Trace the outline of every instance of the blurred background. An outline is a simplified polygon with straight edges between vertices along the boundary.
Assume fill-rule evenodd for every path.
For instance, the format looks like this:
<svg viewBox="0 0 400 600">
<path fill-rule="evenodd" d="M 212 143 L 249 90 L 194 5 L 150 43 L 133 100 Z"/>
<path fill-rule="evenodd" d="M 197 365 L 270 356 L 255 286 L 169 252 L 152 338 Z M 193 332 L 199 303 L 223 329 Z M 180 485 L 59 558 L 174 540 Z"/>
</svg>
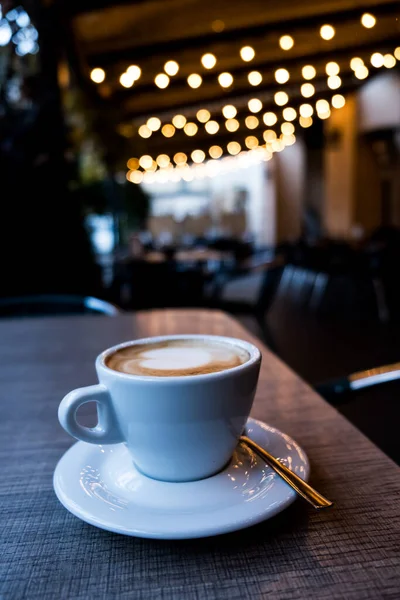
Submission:
<svg viewBox="0 0 400 600">
<path fill-rule="evenodd" d="M 198 0 L 31 0 L 0 2 L 0 171 L 1 193 L 0 313 L 12 317 L 16 302 L 38 296 L 95 297 L 123 310 L 181 307 L 218 308 L 232 313 L 316 388 L 338 377 L 347 390 L 349 374 L 400 360 L 400 3 L 377 0 L 276 1 Z M 391 383 L 342 402 L 339 408 L 392 456 L 398 458 L 398 434 L 393 427 L 399 415 L 398 384 Z"/>
</svg>

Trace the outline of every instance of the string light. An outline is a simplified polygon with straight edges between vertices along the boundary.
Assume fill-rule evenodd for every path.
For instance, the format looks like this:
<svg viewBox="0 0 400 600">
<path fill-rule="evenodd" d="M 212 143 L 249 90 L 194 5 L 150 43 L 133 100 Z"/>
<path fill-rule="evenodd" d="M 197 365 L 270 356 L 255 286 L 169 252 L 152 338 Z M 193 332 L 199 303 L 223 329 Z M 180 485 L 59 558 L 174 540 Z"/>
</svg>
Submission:
<svg viewBox="0 0 400 600">
<path fill-rule="evenodd" d="M 202 78 L 198 73 L 193 73 L 188 76 L 187 80 L 188 84 L 191 88 L 196 89 L 200 87 L 202 83 Z"/>
<path fill-rule="evenodd" d="M 288 50 L 289 50 L 293 47 L 294 43 L 294 39 L 289 35 L 284 35 L 280 37 L 279 44 L 282 49 L 287 51 Z"/>
<path fill-rule="evenodd" d="M 205 128 L 207 132 L 207 133 L 212 135 L 217 133 L 219 129 L 219 123 L 213 120 L 209 120 L 205 125 Z"/>
<path fill-rule="evenodd" d="M 335 33 L 335 30 L 333 26 L 326 24 L 327 25 L 323 25 L 320 29 L 320 35 L 322 39 L 326 40 L 330 40 L 334 37 Z"/>
<path fill-rule="evenodd" d="M 377 52 L 376 52 L 371 55 L 371 57 L 370 61 L 373 67 L 379 68 L 383 66 L 384 64 L 384 57 L 381 53 Z"/>
<path fill-rule="evenodd" d="M 289 71 L 284 68 L 280 68 L 275 71 L 275 80 L 279 83 L 281 84 L 285 83 L 289 80 L 290 76 Z"/>
<path fill-rule="evenodd" d="M 201 62 L 205 69 L 212 69 L 216 64 L 217 60 L 214 54 L 210 53 L 205 53 L 201 58 Z"/>
<path fill-rule="evenodd" d="M 290 107 L 288 107 L 284 109 L 282 113 L 285 120 L 286 121 L 292 121 L 297 117 L 297 113 L 295 109 Z"/>
<path fill-rule="evenodd" d="M 104 70 L 98 67 L 91 70 L 90 77 L 93 82 L 98 84 L 103 82 L 105 79 L 106 74 Z"/>
<path fill-rule="evenodd" d="M 289 146 L 293 145 L 296 141 L 296 138 L 294 134 L 287 134 L 283 135 L 281 139 L 285 146 Z"/>
<path fill-rule="evenodd" d="M 275 93 L 274 98 L 275 103 L 279 106 L 283 106 L 284 105 L 288 102 L 289 98 L 287 93 L 282 91 L 280 91 Z"/>
<path fill-rule="evenodd" d="M 395 58 L 400 61 L 400 46 L 395 49 L 394 54 Z"/>
<path fill-rule="evenodd" d="M 201 109 L 197 112 L 196 117 L 200 123 L 205 123 L 209 120 L 211 116 L 210 112 L 206 109 Z"/>
<path fill-rule="evenodd" d="M 248 62 L 250 62 L 255 57 L 255 53 L 254 49 L 250 46 L 243 46 L 240 51 L 240 55 L 243 61 Z"/>
<path fill-rule="evenodd" d="M 138 169 L 139 165 L 139 159 L 137 158 L 130 158 L 127 163 L 127 165 L 128 169 L 133 170 L 134 170 Z"/>
<path fill-rule="evenodd" d="M 363 65 L 358 67 L 357 68 L 355 71 L 355 76 L 359 79 L 361 80 L 366 78 L 367 76 L 368 78 L 369 71 L 367 67 Z"/>
<path fill-rule="evenodd" d="M 193 162 L 198 164 L 203 162 L 204 161 L 206 156 L 204 152 L 204 151 L 197 149 L 199 150 L 195 150 L 191 153 L 191 157 Z"/>
<path fill-rule="evenodd" d="M 364 60 L 359 57 L 353 57 L 350 62 L 350 66 L 353 71 L 362 66 L 364 66 Z"/>
<path fill-rule="evenodd" d="M 122 73 L 119 79 L 120 84 L 124 87 L 127 88 L 128 88 L 132 87 L 134 83 L 134 78 L 127 72 L 123 72 L 125 73 Z"/>
<path fill-rule="evenodd" d="M 345 100 L 344 96 L 340 94 L 337 94 L 332 97 L 332 101 L 331 102 L 333 107 L 337 109 L 338 109 L 342 108 L 345 104 L 346 101 Z"/>
<path fill-rule="evenodd" d="M 151 156 L 149 155 L 142 155 L 139 160 L 139 164 L 143 169 L 147 169 L 151 167 L 153 162 L 153 160 Z"/>
<path fill-rule="evenodd" d="M 338 89 L 341 85 L 342 82 L 340 77 L 337 75 L 333 75 L 335 76 L 329 76 L 327 80 L 327 84 L 330 89 Z"/>
<path fill-rule="evenodd" d="M 338 63 L 331 61 L 326 64 L 325 71 L 328 76 L 334 76 L 339 74 L 340 70 Z"/>
<path fill-rule="evenodd" d="M 228 153 L 232 155 L 237 155 L 241 151 L 241 147 L 239 143 L 234 141 L 228 143 L 227 148 Z"/>
<path fill-rule="evenodd" d="M 280 152 L 284 149 L 284 145 L 282 141 L 283 140 L 273 140 L 272 143 L 272 150 L 275 152 Z"/>
<path fill-rule="evenodd" d="M 209 152 L 211 158 L 216 159 L 220 158 L 222 156 L 223 152 L 222 148 L 220 146 L 216 145 L 210 147 Z"/>
<path fill-rule="evenodd" d="M 150 130 L 154 132 L 160 129 L 161 125 L 161 120 L 157 117 L 150 117 L 147 122 L 147 126 Z"/>
<path fill-rule="evenodd" d="M 198 130 L 198 126 L 195 123 L 191 122 L 189 122 L 185 124 L 184 129 L 185 134 L 190 137 L 195 136 Z"/>
<path fill-rule="evenodd" d="M 384 63 L 383 63 L 386 68 L 393 68 L 396 64 L 396 60 L 394 56 L 390 54 L 385 54 L 384 59 Z"/>
<path fill-rule="evenodd" d="M 186 154 L 182 152 L 179 152 L 174 155 L 173 159 L 176 164 L 177 165 L 181 165 L 185 164 L 187 160 L 187 156 Z"/>
<path fill-rule="evenodd" d="M 237 131 L 238 128 L 239 130 L 239 122 L 235 119 L 229 119 L 225 122 L 225 126 L 228 131 L 231 132 Z"/>
<path fill-rule="evenodd" d="M 276 139 L 277 136 L 275 131 L 269 129 L 263 132 L 263 137 L 265 141 L 266 142 L 270 142 Z"/>
<path fill-rule="evenodd" d="M 245 124 L 248 129 L 253 129 L 257 128 L 259 124 L 259 120 L 257 117 L 253 116 L 249 115 L 251 116 L 247 116 L 245 120 Z"/>
<path fill-rule="evenodd" d="M 323 114 L 329 112 L 330 112 L 330 106 L 328 101 L 324 99 L 321 99 L 316 102 L 316 109 L 318 113 L 319 114 Z"/>
<path fill-rule="evenodd" d="M 130 65 L 127 70 L 126 72 L 136 81 L 141 77 L 141 68 L 137 65 Z"/>
<path fill-rule="evenodd" d="M 259 143 L 258 139 L 254 136 L 247 136 L 245 139 L 245 144 L 248 149 L 252 149 L 257 147 L 259 144 Z"/>
<path fill-rule="evenodd" d="M 277 117 L 275 113 L 271 112 L 268 112 L 263 115 L 263 122 L 264 122 L 266 126 L 270 127 L 274 125 L 277 121 Z"/>
<path fill-rule="evenodd" d="M 138 132 L 141 138 L 150 138 L 151 134 L 152 136 L 152 132 L 150 129 L 147 125 L 144 124 L 139 127 Z"/>
<path fill-rule="evenodd" d="M 157 165 L 156 161 L 152 160 L 152 161 L 151 165 L 147 168 L 147 171 L 151 172 L 155 172 L 157 169 Z"/>
<path fill-rule="evenodd" d="M 232 105 L 227 105 L 223 107 L 222 112 L 222 113 L 225 118 L 230 119 L 235 117 L 237 113 L 237 109 Z"/>
<path fill-rule="evenodd" d="M 309 83 L 305 83 L 301 85 L 301 89 L 300 90 L 302 95 L 307 98 L 311 97 L 315 92 L 315 88 L 313 84 Z"/>
<path fill-rule="evenodd" d="M 262 76 L 260 72 L 257 71 L 253 71 L 248 74 L 248 80 L 250 84 L 254 86 L 258 86 L 262 81 Z"/>
<path fill-rule="evenodd" d="M 291 123 L 285 122 L 281 124 L 281 130 L 284 135 L 290 135 L 294 133 L 295 129 L 294 125 Z"/>
<path fill-rule="evenodd" d="M 182 129 L 186 123 L 187 120 L 185 116 L 178 114 L 173 117 L 172 122 L 175 127 L 179 129 Z"/>
<path fill-rule="evenodd" d="M 175 133 L 175 128 L 173 125 L 169 124 L 165 124 L 162 128 L 161 131 L 164 136 L 168 138 L 172 137 Z"/>
<path fill-rule="evenodd" d="M 172 60 L 170 60 L 165 63 L 164 68 L 165 72 L 170 76 L 174 76 L 178 73 L 179 69 L 179 65 L 176 61 Z"/>
<path fill-rule="evenodd" d="M 127 179 L 131 182 L 136 184 L 140 184 L 143 180 L 143 172 L 138 170 L 136 170 L 128 172 L 127 177 Z"/>
<path fill-rule="evenodd" d="M 361 23 L 365 28 L 369 29 L 374 27 L 376 23 L 376 17 L 369 13 L 364 13 L 361 18 Z"/>
<path fill-rule="evenodd" d="M 165 89 L 169 84 L 170 80 L 168 76 L 164 73 L 160 73 L 155 77 L 154 81 L 157 87 L 161 89 Z"/>
<path fill-rule="evenodd" d="M 302 104 L 299 108 L 299 110 L 301 117 L 306 118 L 312 117 L 314 110 L 311 104 Z"/>
<path fill-rule="evenodd" d="M 331 113 L 330 108 L 327 112 L 319 113 L 318 112 L 318 117 L 321 119 L 328 119 L 331 115 Z"/>
<path fill-rule="evenodd" d="M 300 116 L 299 121 L 301 127 L 306 128 L 310 127 L 312 125 L 313 121 L 312 117 L 306 117 Z"/>
<path fill-rule="evenodd" d="M 214 32 L 218 33 L 222 32 L 225 28 L 225 23 L 221 19 L 217 19 L 213 21 L 212 20 L 211 27 Z"/>
<path fill-rule="evenodd" d="M 248 101 L 248 107 L 251 113 L 257 113 L 261 111 L 263 106 L 261 101 L 258 99 L 254 98 Z"/>
<path fill-rule="evenodd" d="M 227 88 L 231 86 L 233 82 L 233 78 L 231 74 L 227 72 L 222 72 L 218 77 L 218 81 L 222 88 Z"/>
<path fill-rule="evenodd" d="M 311 65 L 305 65 L 302 69 L 302 75 L 304 79 L 309 80 L 313 79 L 316 75 L 316 69 Z"/>
<path fill-rule="evenodd" d="M 160 168 L 164 168 L 168 166 L 170 163 L 170 159 L 168 155 L 164 154 L 160 154 L 157 158 L 156 161 L 158 165 Z"/>
</svg>

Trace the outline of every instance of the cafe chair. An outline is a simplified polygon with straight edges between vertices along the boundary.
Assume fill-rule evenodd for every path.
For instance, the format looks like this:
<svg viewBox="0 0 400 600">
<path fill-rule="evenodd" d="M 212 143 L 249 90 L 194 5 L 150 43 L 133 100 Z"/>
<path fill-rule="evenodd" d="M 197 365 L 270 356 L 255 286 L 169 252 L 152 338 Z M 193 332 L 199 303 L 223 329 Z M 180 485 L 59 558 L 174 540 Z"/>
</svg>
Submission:
<svg viewBox="0 0 400 600">
<path fill-rule="evenodd" d="M 34 295 L 0 298 L 0 317 L 15 317 L 38 316 L 62 315 L 85 314 L 100 314 L 108 316 L 116 316 L 122 312 L 120 308 L 109 302 L 96 297 L 88 296 L 57 294 L 45 294 L 41 295 Z"/>
</svg>

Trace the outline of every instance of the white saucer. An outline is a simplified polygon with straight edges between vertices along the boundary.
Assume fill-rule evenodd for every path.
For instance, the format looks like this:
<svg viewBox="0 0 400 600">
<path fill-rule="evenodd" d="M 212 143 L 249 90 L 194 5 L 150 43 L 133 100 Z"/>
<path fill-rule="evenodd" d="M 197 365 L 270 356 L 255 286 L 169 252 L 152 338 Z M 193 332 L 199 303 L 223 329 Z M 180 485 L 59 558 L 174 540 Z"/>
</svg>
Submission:
<svg viewBox="0 0 400 600">
<path fill-rule="evenodd" d="M 167 539 L 197 538 L 221 534 L 248 527 L 270 518 L 283 510 L 295 500 L 297 494 L 252 451 L 243 445 L 238 446 L 230 463 L 223 471 L 212 477 L 198 481 L 185 483 L 162 482 L 148 478 L 135 469 L 124 444 L 101 446 L 78 442 L 67 451 L 57 465 L 54 475 L 54 489 L 60 501 L 70 512 L 88 523 L 109 531 L 137 537 Z M 309 463 L 306 455 L 293 439 L 268 425 L 250 418 L 247 423 L 247 435 L 266 448 L 305 480 L 309 475 Z"/>
</svg>

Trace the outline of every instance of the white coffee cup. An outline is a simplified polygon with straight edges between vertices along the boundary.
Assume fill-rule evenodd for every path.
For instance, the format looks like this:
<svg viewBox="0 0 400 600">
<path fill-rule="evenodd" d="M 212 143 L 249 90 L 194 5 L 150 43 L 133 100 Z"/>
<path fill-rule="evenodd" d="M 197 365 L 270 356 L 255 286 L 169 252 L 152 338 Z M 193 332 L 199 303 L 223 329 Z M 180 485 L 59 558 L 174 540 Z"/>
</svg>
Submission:
<svg viewBox="0 0 400 600">
<path fill-rule="evenodd" d="M 155 479 L 177 482 L 201 479 L 212 475 L 219 471 L 229 462 L 251 410 L 257 384 L 261 359 L 261 354 L 257 347 L 243 340 L 218 336 L 196 335 L 175 335 L 142 339 L 121 344 L 104 351 L 96 360 L 96 368 L 100 384 L 72 390 L 60 403 L 58 414 L 60 423 L 69 434 L 82 441 L 101 445 L 105 444 L 126 443 L 135 466 L 144 474 Z M 179 339 L 195 339 L 233 345 L 247 351 L 249 359 L 241 365 L 222 371 L 198 375 L 163 377 L 126 374 L 109 368 L 106 364 L 107 357 L 118 350 L 127 346 L 168 341 Z M 76 419 L 77 410 L 83 404 L 92 401 L 97 402 L 98 424 L 92 429 L 79 424 Z"/>
</svg>

